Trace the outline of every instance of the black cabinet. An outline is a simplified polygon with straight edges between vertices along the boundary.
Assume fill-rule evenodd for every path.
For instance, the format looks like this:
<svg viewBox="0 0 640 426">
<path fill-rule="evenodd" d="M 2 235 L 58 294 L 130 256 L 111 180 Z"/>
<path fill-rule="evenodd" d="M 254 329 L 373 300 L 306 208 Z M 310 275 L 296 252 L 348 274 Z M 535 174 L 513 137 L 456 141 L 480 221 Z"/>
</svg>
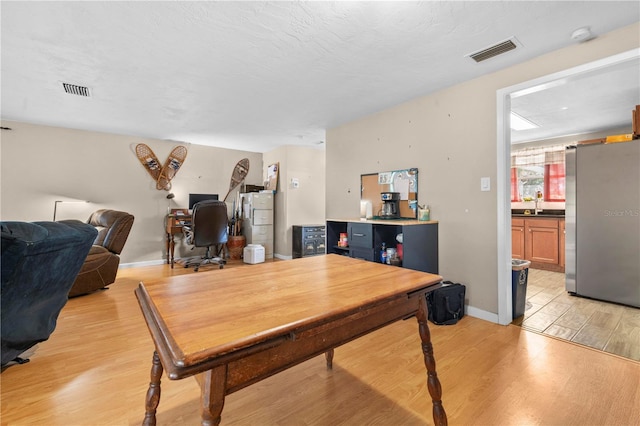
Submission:
<svg viewBox="0 0 640 426">
<path fill-rule="evenodd" d="M 349 222 L 347 225 L 347 231 L 349 252 L 349 256 L 352 257 L 372 261 L 374 260 L 373 237 L 373 226 L 368 223 L 357 223 Z"/>
<path fill-rule="evenodd" d="M 343 247 L 339 246 L 341 234 L 348 235 L 347 228 L 347 222 L 327 222 L 326 233 L 326 239 L 327 253 L 333 253 L 342 255 L 349 256 L 349 247 Z"/>
<path fill-rule="evenodd" d="M 333 253 L 345 255 L 370 261 L 380 262 L 380 252 L 383 242 L 387 248 L 399 248 L 396 238 L 399 234 L 403 234 L 402 255 L 402 267 L 437 274 L 438 270 L 438 221 L 398 220 L 369 220 L 365 221 L 355 220 L 328 220 L 326 229 L 327 241 L 327 253 Z M 339 247 L 340 235 L 346 233 L 348 240 L 348 247 Z"/>
<path fill-rule="evenodd" d="M 326 239 L 325 225 L 294 225 L 292 228 L 292 258 L 298 258 L 312 256 L 321 254 L 325 254 L 325 237 Z"/>
</svg>

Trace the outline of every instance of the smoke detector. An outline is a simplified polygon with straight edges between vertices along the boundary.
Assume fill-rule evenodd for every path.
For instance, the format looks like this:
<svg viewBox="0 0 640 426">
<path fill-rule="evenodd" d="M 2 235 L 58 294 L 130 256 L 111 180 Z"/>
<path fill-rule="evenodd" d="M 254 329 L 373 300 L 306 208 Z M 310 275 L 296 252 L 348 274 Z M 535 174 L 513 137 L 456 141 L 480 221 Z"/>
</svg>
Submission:
<svg viewBox="0 0 640 426">
<path fill-rule="evenodd" d="M 572 32 L 571 37 L 572 40 L 579 42 L 584 42 L 593 39 L 594 37 L 591 32 L 589 28 L 590 27 L 581 27 Z"/>
</svg>

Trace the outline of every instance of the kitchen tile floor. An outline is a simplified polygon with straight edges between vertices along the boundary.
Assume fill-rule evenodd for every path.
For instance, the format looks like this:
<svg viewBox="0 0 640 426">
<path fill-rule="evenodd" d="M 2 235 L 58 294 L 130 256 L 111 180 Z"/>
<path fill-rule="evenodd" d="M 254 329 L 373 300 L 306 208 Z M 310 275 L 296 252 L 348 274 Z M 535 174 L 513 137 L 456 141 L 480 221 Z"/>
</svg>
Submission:
<svg viewBox="0 0 640 426">
<path fill-rule="evenodd" d="M 524 328 L 635 360 L 640 362 L 640 309 L 569 295 L 565 289 L 565 274 L 535 269 L 529 269 L 526 295 L 527 299 L 524 316 L 514 320 L 514 324 L 520 325 Z"/>
</svg>

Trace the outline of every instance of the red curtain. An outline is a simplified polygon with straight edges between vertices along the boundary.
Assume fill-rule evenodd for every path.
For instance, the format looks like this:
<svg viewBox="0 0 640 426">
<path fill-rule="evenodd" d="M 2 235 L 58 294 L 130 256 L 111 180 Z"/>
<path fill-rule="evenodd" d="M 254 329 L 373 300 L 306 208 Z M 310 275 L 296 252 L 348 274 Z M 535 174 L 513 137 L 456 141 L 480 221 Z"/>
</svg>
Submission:
<svg viewBox="0 0 640 426">
<path fill-rule="evenodd" d="M 557 164 L 549 164 L 545 165 L 545 174 L 544 185 L 545 201 L 565 201 L 565 167 L 564 163 L 559 163 Z M 512 169 L 512 194 L 513 192 L 513 167 Z"/>
<path fill-rule="evenodd" d="M 511 201 L 514 202 L 520 201 L 518 191 L 517 172 L 517 168 L 512 166 L 511 171 Z"/>
</svg>

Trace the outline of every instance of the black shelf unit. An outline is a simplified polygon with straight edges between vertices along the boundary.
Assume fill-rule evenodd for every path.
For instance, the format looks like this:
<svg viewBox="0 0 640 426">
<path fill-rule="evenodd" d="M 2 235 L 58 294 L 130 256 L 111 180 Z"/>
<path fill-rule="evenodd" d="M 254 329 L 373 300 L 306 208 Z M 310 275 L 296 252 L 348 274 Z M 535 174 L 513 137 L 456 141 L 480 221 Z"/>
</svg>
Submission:
<svg viewBox="0 0 640 426">
<path fill-rule="evenodd" d="M 326 229 L 325 225 L 294 225 L 292 228 L 292 258 L 299 258 L 325 254 L 326 236 Z"/>
<path fill-rule="evenodd" d="M 402 267 L 437 274 L 439 262 L 438 255 L 438 221 L 432 221 L 402 220 L 398 221 L 390 220 L 371 221 L 349 220 L 328 220 L 326 229 L 327 239 L 327 253 L 334 253 L 376 262 L 380 262 L 380 251 L 383 241 L 388 248 L 397 247 L 396 235 L 403 233 L 403 258 Z M 347 232 L 349 247 L 344 248 L 337 245 L 340 234 Z"/>
</svg>

